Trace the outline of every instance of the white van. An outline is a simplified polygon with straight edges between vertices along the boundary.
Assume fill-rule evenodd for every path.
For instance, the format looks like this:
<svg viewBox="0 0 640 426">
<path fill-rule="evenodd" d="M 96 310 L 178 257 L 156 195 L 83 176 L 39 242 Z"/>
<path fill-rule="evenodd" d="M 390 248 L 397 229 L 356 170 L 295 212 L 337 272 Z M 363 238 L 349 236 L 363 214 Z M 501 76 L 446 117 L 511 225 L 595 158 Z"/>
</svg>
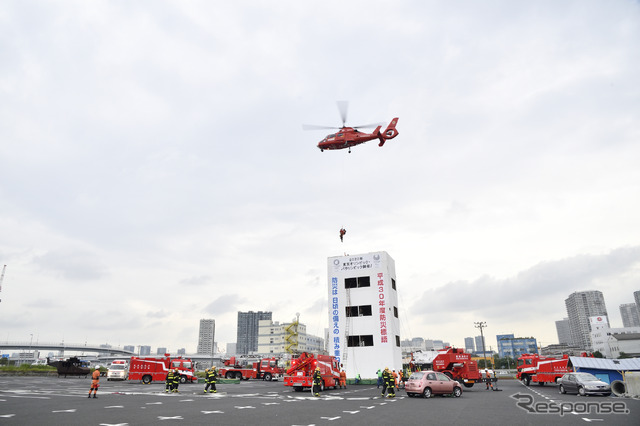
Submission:
<svg viewBox="0 0 640 426">
<path fill-rule="evenodd" d="M 107 381 L 114 380 L 128 380 L 128 361 L 124 360 L 114 360 L 110 365 L 108 369 L 107 376 Z"/>
</svg>

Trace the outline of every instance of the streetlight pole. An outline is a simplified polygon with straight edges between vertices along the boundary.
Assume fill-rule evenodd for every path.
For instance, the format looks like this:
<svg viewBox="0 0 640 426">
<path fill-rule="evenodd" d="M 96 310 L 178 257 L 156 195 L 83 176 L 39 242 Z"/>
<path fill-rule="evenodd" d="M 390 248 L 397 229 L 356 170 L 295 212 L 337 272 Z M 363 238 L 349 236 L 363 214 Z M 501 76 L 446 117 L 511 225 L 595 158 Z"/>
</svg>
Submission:
<svg viewBox="0 0 640 426">
<path fill-rule="evenodd" d="M 484 363 L 485 369 L 487 368 L 486 353 L 485 346 L 485 342 L 483 332 L 483 328 L 487 327 L 486 326 L 486 322 L 482 321 L 483 322 L 474 322 L 475 327 L 480 329 L 482 343 Z"/>
</svg>

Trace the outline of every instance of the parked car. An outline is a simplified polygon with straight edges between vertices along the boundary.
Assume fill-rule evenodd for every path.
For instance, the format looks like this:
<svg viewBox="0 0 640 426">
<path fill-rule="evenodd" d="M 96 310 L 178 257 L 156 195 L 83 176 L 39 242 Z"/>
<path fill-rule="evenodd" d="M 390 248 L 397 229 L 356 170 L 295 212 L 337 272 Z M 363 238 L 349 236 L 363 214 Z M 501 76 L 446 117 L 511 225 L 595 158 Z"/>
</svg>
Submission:
<svg viewBox="0 0 640 426">
<path fill-rule="evenodd" d="M 460 384 L 443 373 L 428 370 L 428 371 L 413 372 L 405 384 L 405 389 L 409 397 L 412 397 L 421 395 L 425 398 L 429 398 L 433 395 L 452 395 L 455 397 L 460 397 L 462 393 L 462 388 Z"/>
<path fill-rule="evenodd" d="M 589 395 L 600 395 L 609 396 L 611 393 L 611 388 L 609 384 L 602 381 L 593 375 L 589 373 L 574 372 L 563 375 L 559 380 L 559 392 L 563 394 L 568 393 L 575 393 L 582 396 Z"/>
</svg>

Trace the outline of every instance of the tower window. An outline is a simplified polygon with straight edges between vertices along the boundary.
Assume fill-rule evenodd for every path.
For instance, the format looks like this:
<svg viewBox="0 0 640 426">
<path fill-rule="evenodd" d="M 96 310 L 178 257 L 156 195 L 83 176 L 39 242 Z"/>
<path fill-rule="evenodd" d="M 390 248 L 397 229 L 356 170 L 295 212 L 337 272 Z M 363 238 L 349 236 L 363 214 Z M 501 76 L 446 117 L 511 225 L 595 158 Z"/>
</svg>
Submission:
<svg viewBox="0 0 640 426">
<path fill-rule="evenodd" d="M 362 305 L 360 306 L 349 306 L 345 307 L 346 315 L 347 317 L 368 316 L 372 316 L 372 306 L 370 305 Z"/>
<path fill-rule="evenodd" d="M 366 287 L 370 287 L 370 277 L 368 276 L 362 276 L 364 277 L 359 277 L 345 278 L 345 288 L 353 288 Z"/>
<path fill-rule="evenodd" d="M 373 346 L 373 335 L 359 335 L 354 336 L 348 336 L 348 340 L 347 343 L 349 347 L 358 347 Z"/>
</svg>

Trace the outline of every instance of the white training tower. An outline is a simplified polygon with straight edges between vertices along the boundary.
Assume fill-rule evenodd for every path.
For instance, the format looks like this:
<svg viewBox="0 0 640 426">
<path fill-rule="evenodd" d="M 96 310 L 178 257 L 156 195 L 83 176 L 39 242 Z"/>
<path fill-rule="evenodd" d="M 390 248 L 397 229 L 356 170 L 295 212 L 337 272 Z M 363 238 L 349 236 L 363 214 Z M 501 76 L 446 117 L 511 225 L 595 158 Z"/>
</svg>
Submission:
<svg viewBox="0 0 640 426">
<path fill-rule="evenodd" d="M 392 370 L 400 371 L 402 367 L 398 305 L 398 299 L 396 287 L 395 262 L 385 251 L 372 253 L 332 257 L 328 258 L 329 329 L 327 346 L 330 355 L 337 356 L 350 379 L 360 374 L 362 379 L 375 378 L 377 370 L 387 367 Z"/>
</svg>

